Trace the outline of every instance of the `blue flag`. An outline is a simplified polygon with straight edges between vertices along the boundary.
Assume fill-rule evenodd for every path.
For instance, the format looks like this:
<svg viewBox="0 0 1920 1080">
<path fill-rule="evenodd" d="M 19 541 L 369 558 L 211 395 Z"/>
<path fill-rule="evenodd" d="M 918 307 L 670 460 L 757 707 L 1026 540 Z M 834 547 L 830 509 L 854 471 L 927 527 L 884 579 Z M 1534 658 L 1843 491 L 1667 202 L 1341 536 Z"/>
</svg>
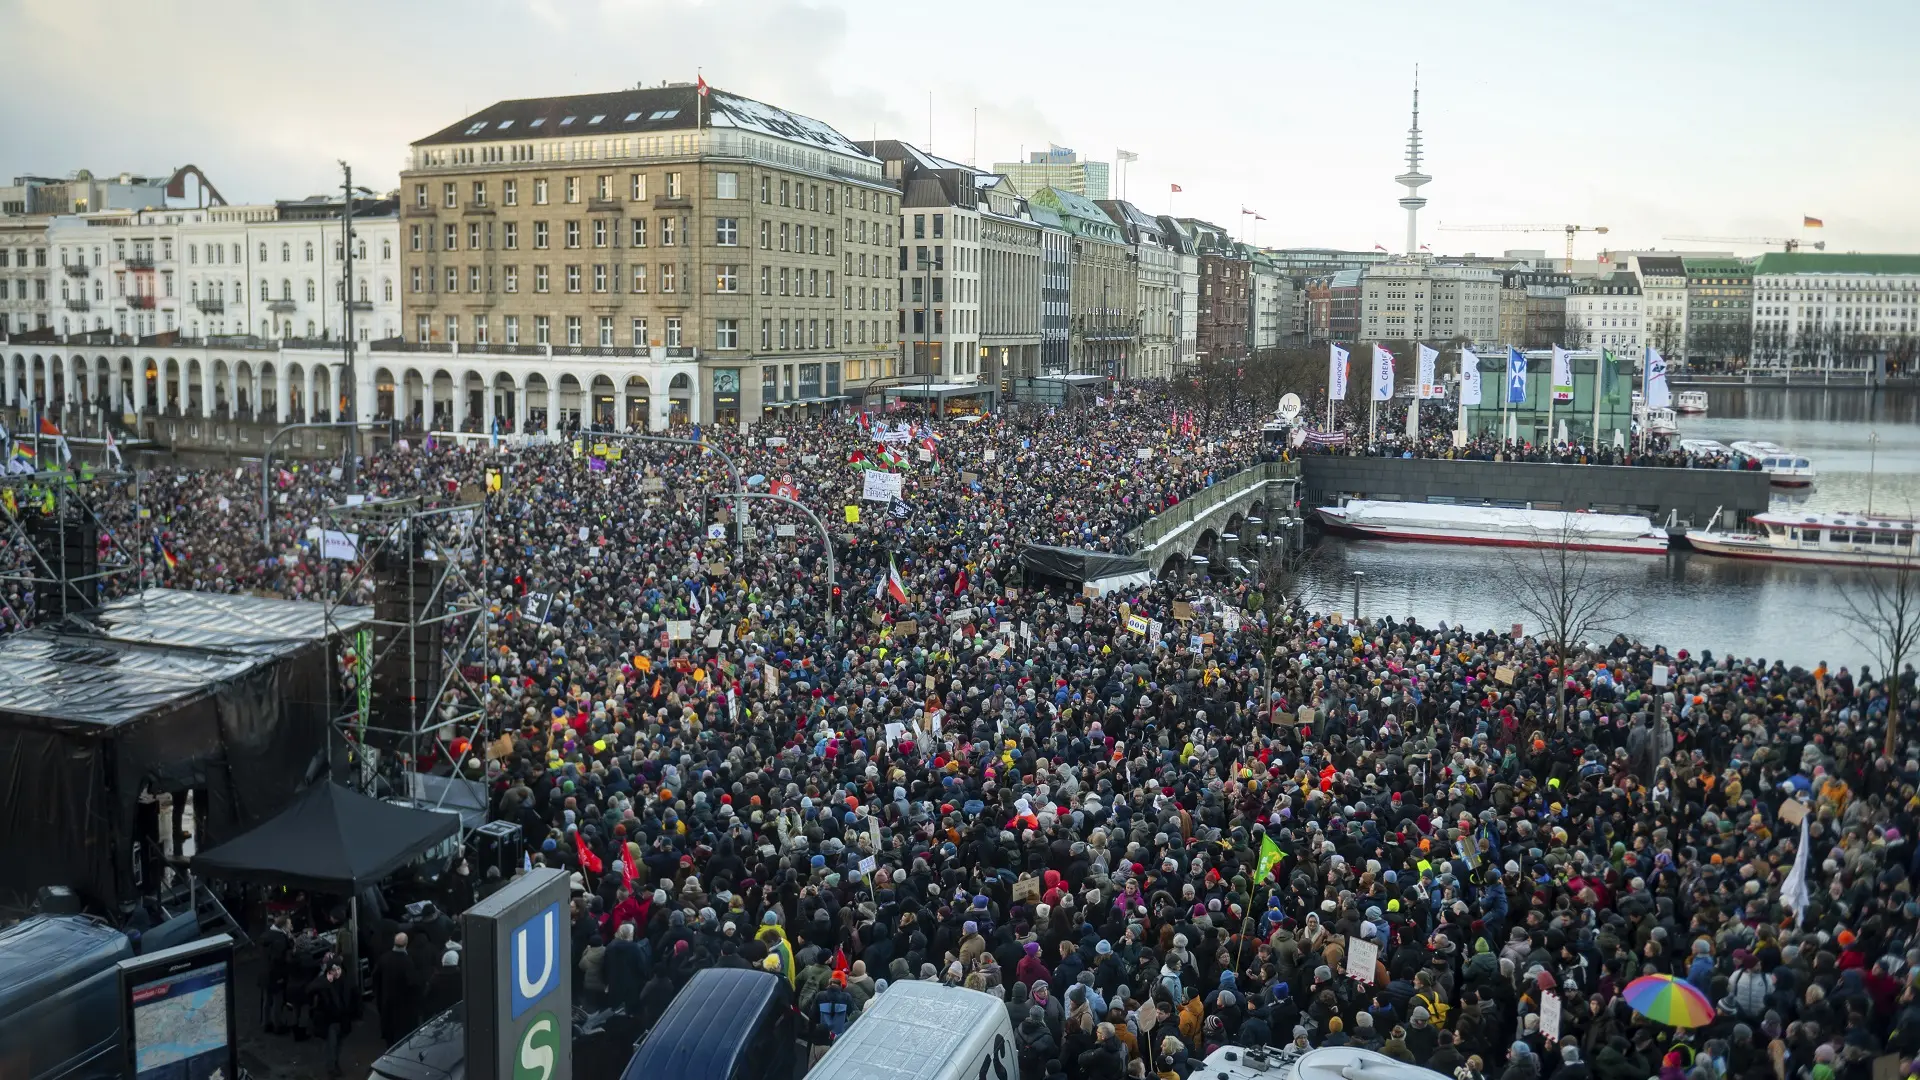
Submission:
<svg viewBox="0 0 1920 1080">
<path fill-rule="evenodd" d="M 1509 346 L 1508 351 L 1507 376 L 1507 390 L 1506 401 L 1510 404 L 1524 404 L 1527 396 L 1527 360 L 1518 348 Z"/>
</svg>

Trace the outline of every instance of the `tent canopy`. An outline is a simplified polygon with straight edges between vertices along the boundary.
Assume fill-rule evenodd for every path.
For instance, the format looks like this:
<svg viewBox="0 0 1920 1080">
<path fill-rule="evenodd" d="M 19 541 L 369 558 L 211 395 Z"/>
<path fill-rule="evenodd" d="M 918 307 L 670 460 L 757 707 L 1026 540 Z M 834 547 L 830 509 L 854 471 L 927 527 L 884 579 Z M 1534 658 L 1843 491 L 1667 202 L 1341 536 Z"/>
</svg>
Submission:
<svg viewBox="0 0 1920 1080">
<path fill-rule="evenodd" d="M 1150 568 L 1145 561 L 1134 556 L 1076 548 L 1029 544 L 1021 550 L 1021 560 L 1024 567 L 1031 572 L 1078 583 L 1085 583 L 1105 578 L 1149 572 Z"/>
<path fill-rule="evenodd" d="M 281 815 L 192 859 L 196 872 L 344 895 L 376 883 L 458 830 L 459 815 L 390 805 L 330 782 L 309 787 Z"/>
</svg>

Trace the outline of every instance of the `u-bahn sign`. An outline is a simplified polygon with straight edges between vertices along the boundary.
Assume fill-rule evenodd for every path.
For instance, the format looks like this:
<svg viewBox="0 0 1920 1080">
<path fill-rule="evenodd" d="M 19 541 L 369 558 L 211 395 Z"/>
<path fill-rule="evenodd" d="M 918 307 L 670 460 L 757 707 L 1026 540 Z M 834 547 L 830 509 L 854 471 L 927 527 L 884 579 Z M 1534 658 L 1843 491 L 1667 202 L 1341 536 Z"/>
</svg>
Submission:
<svg viewBox="0 0 1920 1080">
<path fill-rule="evenodd" d="M 571 1008 L 569 888 L 567 875 L 557 870 L 535 869 L 465 912 L 466 1075 L 472 1080 L 571 1080 Z"/>
</svg>

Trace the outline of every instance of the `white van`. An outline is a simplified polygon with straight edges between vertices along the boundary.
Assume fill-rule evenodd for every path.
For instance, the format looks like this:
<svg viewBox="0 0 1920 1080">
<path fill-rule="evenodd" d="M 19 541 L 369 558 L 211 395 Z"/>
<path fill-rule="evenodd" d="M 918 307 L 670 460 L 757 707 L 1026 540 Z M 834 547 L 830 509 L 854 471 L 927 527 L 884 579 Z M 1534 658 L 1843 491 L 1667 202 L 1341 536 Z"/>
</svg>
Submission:
<svg viewBox="0 0 1920 1080">
<path fill-rule="evenodd" d="M 892 982 L 806 1075 L 806 1080 L 1017 1080 L 1019 1073 L 1017 1048 L 1005 1001 L 981 992 L 920 981 Z"/>
</svg>

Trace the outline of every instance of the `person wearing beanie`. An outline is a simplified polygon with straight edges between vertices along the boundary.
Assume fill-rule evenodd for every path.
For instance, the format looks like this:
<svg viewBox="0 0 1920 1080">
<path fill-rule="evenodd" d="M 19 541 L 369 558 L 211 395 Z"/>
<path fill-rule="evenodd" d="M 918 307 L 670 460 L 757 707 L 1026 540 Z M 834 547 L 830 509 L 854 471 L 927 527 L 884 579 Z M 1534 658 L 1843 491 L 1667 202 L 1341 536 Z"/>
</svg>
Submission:
<svg viewBox="0 0 1920 1080">
<path fill-rule="evenodd" d="M 1376 1030 L 1373 1016 L 1369 1011 L 1361 1010 L 1355 1013 L 1351 1032 L 1349 1034 L 1348 1044 L 1357 1048 L 1372 1051 L 1380 1051 L 1384 1041 Z"/>
<path fill-rule="evenodd" d="M 1591 1074 L 1589 1068 L 1582 1058 L 1579 1047 L 1572 1042 L 1562 1043 L 1559 1049 L 1561 1064 L 1553 1073 L 1555 1080 L 1588 1080 Z"/>
<path fill-rule="evenodd" d="M 1382 1054 L 1400 1061 L 1412 1064 L 1416 1060 L 1409 1048 L 1406 1040 L 1408 1032 L 1403 1026 L 1395 1025 L 1379 1049 Z"/>
<path fill-rule="evenodd" d="M 1500 1080 L 1537 1080 L 1540 1076 L 1540 1062 L 1529 1044 L 1522 1040 L 1516 1040 L 1511 1044 L 1507 1067 L 1501 1074 Z"/>
<path fill-rule="evenodd" d="M 1326 1020 L 1326 1032 L 1320 1044 L 1322 1047 L 1347 1045 L 1350 1041 L 1344 1029 L 1344 1022 L 1340 1016 L 1334 1015 Z"/>
<path fill-rule="evenodd" d="M 1436 1052 L 1439 1042 L 1439 1031 L 1432 1025 L 1429 1011 L 1423 1006 L 1415 1006 L 1411 1011 L 1405 1039 L 1408 1049 L 1416 1063 L 1427 1063 Z"/>
<path fill-rule="evenodd" d="M 1411 1039 L 1417 1032 L 1413 1030 L 1409 1031 L 1409 1050 L 1416 1053 L 1416 1062 L 1447 1076 L 1453 1075 L 1457 1069 L 1463 1065 L 1465 1060 L 1458 1048 L 1453 1032 L 1442 1029 L 1437 1031 L 1435 1036 L 1436 1046 L 1430 1056 L 1420 1057 L 1414 1049 Z"/>
</svg>

